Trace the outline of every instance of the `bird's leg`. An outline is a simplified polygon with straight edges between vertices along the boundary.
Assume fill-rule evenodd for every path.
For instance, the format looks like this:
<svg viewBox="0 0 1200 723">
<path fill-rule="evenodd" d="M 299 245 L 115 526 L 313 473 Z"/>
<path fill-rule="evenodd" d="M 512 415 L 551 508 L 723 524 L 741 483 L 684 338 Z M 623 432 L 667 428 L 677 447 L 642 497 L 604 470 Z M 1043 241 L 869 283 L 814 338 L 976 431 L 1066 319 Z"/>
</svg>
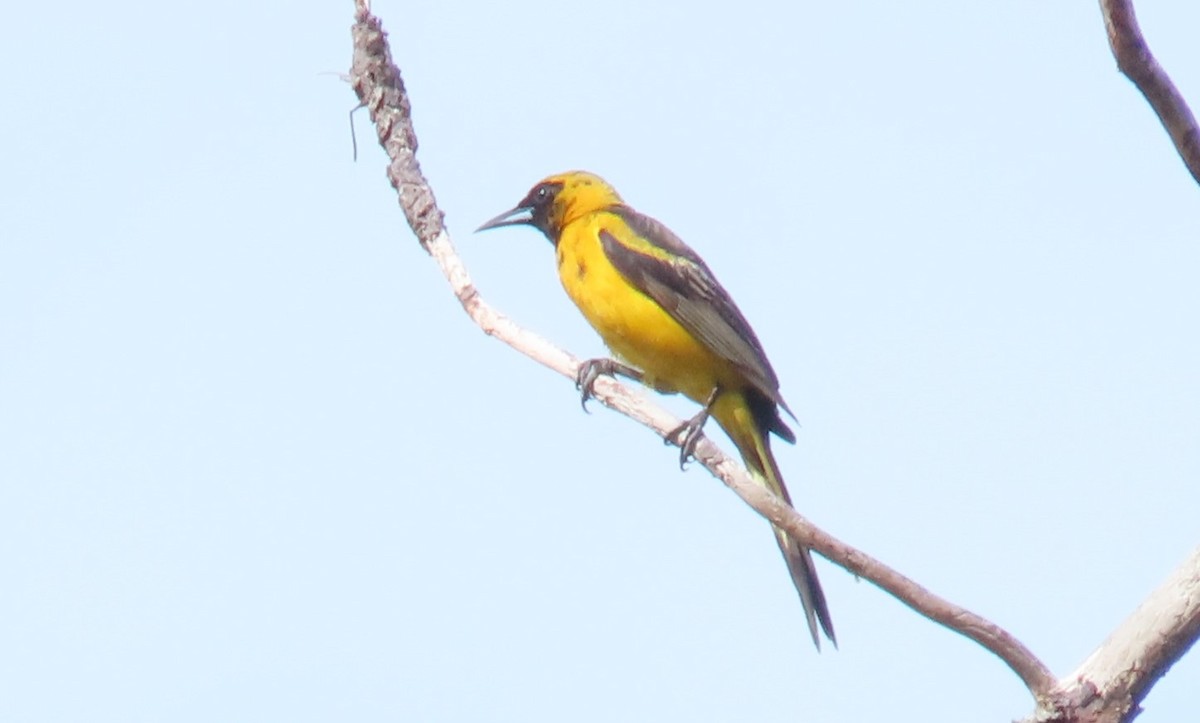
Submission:
<svg viewBox="0 0 1200 723">
<path fill-rule="evenodd" d="M 695 448 L 703 434 L 703 429 L 720 394 L 721 389 L 718 385 L 712 390 L 703 407 L 696 415 L 668 433 L 664 440 L 665 444 L 670 444 L 682 435 L 679 444 L 681 449 L 680 458 L 680 469 L 684 469 L 689 458 L 694 456 Z"/>
<path fill-rule="evenodd" d="M 576 375 L 576 389 L 581 392 L 581 405 L 586 413 L 588 410 L 586 404 L 594 395 L 593 385 L 600 376 L 607 376 L 612 377 L 619 375 L 641 383 L 644 379 L 644 374 L 640 370 L 610 358 L 596 358 L 584 361 L 580 366 Z"/>
</svg>

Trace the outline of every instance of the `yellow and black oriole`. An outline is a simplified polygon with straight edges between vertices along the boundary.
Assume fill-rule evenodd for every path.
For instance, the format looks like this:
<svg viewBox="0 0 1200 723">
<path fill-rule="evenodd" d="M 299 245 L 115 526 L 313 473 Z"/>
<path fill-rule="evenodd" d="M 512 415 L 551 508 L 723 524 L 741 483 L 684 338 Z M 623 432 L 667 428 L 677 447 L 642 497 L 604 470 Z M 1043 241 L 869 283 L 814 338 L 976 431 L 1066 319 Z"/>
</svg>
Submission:
<svg viewBox="0 0 1200 723">
<path fill-rule="evenodd" d="M 681 464 L 691 453 L 710 414 L 727 433 L 755 478 L 792 504 L 768 441 L 771 432 L 791 443 L 796 438 L 781 417 L 780 408 L 792 415 L 780 394 L 778 379 L 749 323 L 697 253 L 661 223 L 626 206 L 613 187 L 595 174 L 577 171 L 550 176 L 533 187 L 517 206 L 482 225 L 479 230 L 526 224 L 541 230 L 555 246 L 560 280 L 577 307 L 622 362 L 609 359 L 590 360 L 583 365 L 577 380 L 586 404 L 597 376 L 616 373 L 636 379 L 662 392 L 680 392 L 703 406 L 701 412 L 675 432 L 682 435 Z M 775 527 L 774 532 L 802 602 L 814 643 L 820 648 L 819 627 L 836 646 L 832 622 L 809 550 Z"/>
</svg>

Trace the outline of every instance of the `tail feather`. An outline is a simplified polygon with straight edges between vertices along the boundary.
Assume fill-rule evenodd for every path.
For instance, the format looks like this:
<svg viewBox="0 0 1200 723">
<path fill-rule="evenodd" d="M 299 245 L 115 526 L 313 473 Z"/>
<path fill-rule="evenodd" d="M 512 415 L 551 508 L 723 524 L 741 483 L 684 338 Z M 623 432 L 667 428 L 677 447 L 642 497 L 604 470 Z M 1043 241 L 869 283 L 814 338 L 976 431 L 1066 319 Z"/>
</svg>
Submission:
<svg viewBox="0 0 1200 723">
<path fill-rule="evenodd" d="M 810 550 L 799 545 L 780 529 L 773 528 L 781 552 L 784 558 L 795 586 L 800 596 L 813 642 L 819 651 L 821 644 L 817 624 L 836 649 L 837 641 L 824 593 L 819 581 Z"/>
<path fill-rule="evenodd" d="M 756 420 L 745 400 L 740 399 L 730 407 L 714 409 L 714 415 L 733 440 L 750 472 L 761 483 L 791 505 L 791 500 L 769 445 L 768 427 Z M 776 539 L 802 603 L 811 635 L 816 648 L 820 649 L 820 631 L 824 633 L 836 649 L 837 641 L 825 596 L 820 584 L 810 550 L 793 540 L 785 531 L 773 526 Z"/>
</svg>

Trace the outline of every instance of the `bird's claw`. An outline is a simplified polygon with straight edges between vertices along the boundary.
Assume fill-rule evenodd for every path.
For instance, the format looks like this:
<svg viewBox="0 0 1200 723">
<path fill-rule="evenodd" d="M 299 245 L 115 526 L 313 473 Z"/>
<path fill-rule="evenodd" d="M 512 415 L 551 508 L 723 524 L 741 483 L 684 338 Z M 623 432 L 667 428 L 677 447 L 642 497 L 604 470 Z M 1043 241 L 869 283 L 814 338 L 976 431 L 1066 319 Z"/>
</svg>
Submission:
<svg viewBox="0 0 1200 723">
<path fill-rule="evenodd" d="M 595 397 L 594 386 L 597 379 L 602 376 L 614 377 L 618 375 L 640 382 L 644 380 L 644 376 L 642 372 L 628 365 L 610 358 L 597 358 L 587 360 L 581 363 L 576 374 L 575 385 L 581 394 L 581 405 L 584 411 L 590 413 L 586 405 L 588 401 Z"/>
<path fill-rule="evenodd" d="M 669 432 L 664 439 L 664 444 L 678 443 L 680 447 L 680 469 L 685 471 L 687 462 L 695 456 L 695 450 L 703 435 L 703 428 L 709 416 L 709 411 L 706 407 L 696 415 Z"/>
<path fill-rule="evenodd" d="M 587 402 L 594 397 L 594 385 L 599 376 L 613 376 L 616 371 L 613 360 L 604 358 L 586 360 L 580 364 L 575 380 L 575 387 L 581 394 L 580 402 L 583 410 L 588 413 Z"/>
<path fill-rule="evenodd" d="M 666 444 L 678 443 L 680 447 L 680 469 L 684 470 L 689 459 L 694 457 L 695 450 L 703 435 L 703 429 L 721 392 L 721 388 L 718 386 L 713 389 L 701 410 L 697 414 L 674 429 L 663 439 Z"/>
</svg>

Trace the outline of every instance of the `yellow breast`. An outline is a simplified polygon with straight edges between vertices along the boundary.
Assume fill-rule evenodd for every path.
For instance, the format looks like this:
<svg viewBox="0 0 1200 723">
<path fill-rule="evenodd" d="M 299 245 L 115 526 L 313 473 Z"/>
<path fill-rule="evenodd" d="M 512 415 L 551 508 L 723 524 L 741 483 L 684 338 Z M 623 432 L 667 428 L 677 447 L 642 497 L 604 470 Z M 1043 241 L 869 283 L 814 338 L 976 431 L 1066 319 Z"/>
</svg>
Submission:
<svg viewBox="0 0 1200 723">
<path fill-rule="evenodd" d="M 563 229 L 557 245 L 557 260 L 560 279 L 568 295 L 614 353 L 646 374 L 646 383 L 662 390 L 677 391 L 702 404 L 717 384 L 734 378 L 729 364 L 715 355 L 677 322 L 653 300 L 631 285 L 609 261 L 601 245 L 599 231 L 624 223 L 612 214 L 601 212 L 592 214 L 573 222 Z"/>
</svg>

